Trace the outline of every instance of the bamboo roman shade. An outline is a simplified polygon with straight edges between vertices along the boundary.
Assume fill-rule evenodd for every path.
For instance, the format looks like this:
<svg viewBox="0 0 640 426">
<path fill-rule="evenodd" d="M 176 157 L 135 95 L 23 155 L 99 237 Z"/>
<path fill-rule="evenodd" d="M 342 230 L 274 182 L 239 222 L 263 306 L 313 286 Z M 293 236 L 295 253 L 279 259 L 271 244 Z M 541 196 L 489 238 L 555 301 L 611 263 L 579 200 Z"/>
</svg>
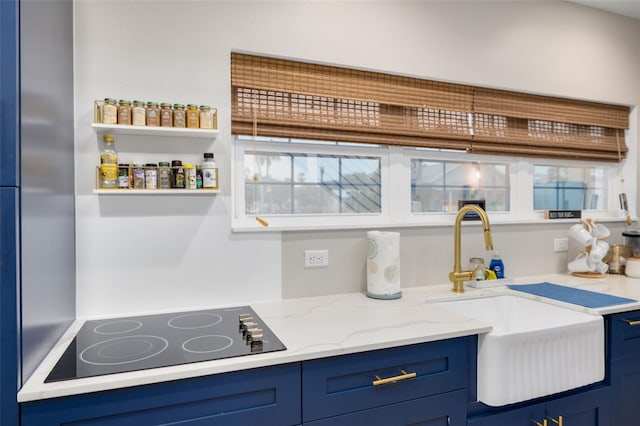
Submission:
<svg viewBox="0 0 640 426">
<path fill-rule="evenodd" d="M 254 118 L 257 123 L 257 135 L 286 138 L 322 140 L 464 150 L 473 153 L 539 156 L 559 158 L 617 161 L 625 156 L 624 129 L 628 128 L 629 108 L 623 107 L 489 89 L 408 77 L 236 53 L 231 54 L 232 104 L 232 134 L 251 135 L 254 131 Z"/>
</svg>

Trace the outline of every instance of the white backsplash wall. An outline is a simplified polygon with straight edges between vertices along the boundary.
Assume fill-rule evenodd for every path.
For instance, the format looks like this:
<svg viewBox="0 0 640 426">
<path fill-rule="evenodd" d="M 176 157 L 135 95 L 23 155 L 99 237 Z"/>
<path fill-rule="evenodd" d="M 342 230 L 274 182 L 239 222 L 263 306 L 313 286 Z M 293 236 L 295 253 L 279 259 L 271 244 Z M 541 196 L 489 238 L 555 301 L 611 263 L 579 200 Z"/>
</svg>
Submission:
<svg viewBox="0 0 640 426">
<path fill-rule="evenodd" d="M 366 290 L 366 230 L 350 231 L 283 233 L 283 298 L 289 298 L 361 291 Z M 573 259 L 581 249 L 571 240 L 568 252 L 553 253 L 553 238 L 567 238 L 569 228 L 573 223 L 553 223 L 530 225 L 491 225 L 494 247 L 500 253 L 504 263 L 506 276 L 534 275 L 544 273 L 567 273 L 568 258 Z M 400 267 L 402 288 L 416 286 L 448 283 L 448 274 L 453 268 L 453 232 L 451 227 L 435 227 L 431 228 L 402 228 L 393 230 L 400 233 Z M 487 267 L 492 256 L 485 249 L 481 224 L 464 224 L 462 231 L 462 266 L 466 269 L 470 257 L 483 257 Z M 303 268 L 304 250 L 327 249 L 329 253 L 329 266 L 318 268 Z M 624 225 L 617 223 L 606 223 L 612 234 L 607 240 L 610 244 L 621 244 Z"/>
<path fill-rule="evenodd" d="M 76 207 L 77 261 L 77 316 L 109 315 L 239 303 L 316 293 L 318 283 L 337 293 L 359 285 L 364 269 L 357 252 L 362 243 L 355 232 L 233 234 L 230 230 L 231 213 L 230 160 L 232 151 L 230 129 L 230 51 L 251 52 L 462 83 L 633 105 L 640 103 L 640 52 L 637 48 L 640 30 L 639 22 L 567 2 L 462 2 L 182 1 L 151 1 L 77 0 L 74 4 Z M 213 197 L 107 197 L 92 194 L 99 144 L 92 128 L 92 101 L 106 97 L 203 104 L 218 106 L 220 135 L 213 145 L 195 141 L 176 141 L 173 145 L 147 137 L 134 141 L 120 136 L 115 141 L 123 159 L 127 148 L 130 161 L 147 153 L 154 159 L 171 150 L 170 157 L 195 159 L 212 149 L 220 169 L 221 193 Z M 451 228 L 402 229 L 404 261 L 403 283 L 442 282 L 450 261 Z M 496 245 L 504 251 L 508 271 L 530 271 L 526 259 L 510 260 L 506 253 L 528 253 L 519 236 L 530 234 L 532 247 L 548 249 L 551 236 L 562 231 L 556 226 L 514 226 L 496 227 Z M 317 241 L 331 243 L 331 282 L 322 284 L 323 273 L 300 270 L 299 248 L 316 245 Z M 556 271 L 560 260 L 551 255 L 546 271 Z M 468 232 L 463 243 L 468 248 L 477 239 Z M 632 205 L 636 206 L 636 187 L 628 188 Z M 344 259 L 335 256 L 341 249 L 350 250 Z M 633 145 L 630 159 L 635 166 L 637 151 Z M 631 138 L 637 140 L 637 125 Z"/>
</svg>

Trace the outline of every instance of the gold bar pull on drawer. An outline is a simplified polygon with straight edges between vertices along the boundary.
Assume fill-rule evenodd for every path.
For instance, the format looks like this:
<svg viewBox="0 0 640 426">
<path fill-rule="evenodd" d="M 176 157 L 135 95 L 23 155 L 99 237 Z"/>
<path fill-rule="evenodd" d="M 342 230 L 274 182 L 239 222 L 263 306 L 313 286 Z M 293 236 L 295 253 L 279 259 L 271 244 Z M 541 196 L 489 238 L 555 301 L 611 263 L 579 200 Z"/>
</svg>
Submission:
<svg viewBox="0 0 640 426">
<path fill-rule="evenodd" d="M 532 424 L 533 423 L 537 426 L 548 426 L 548 423 L 546 418 L 545 420 L 544 418 L 543 423 L 537 422 L 539 421 L 532 420 Z"/>
<path fill-rule="evenodd" d="M 640 320 L 633 320 L 623 319 L 623 321 L 627 323 L 630 326 L 635 326 L 640 325 Z"/>
<path fill-rule="evenodd" d="M 401 370 L 401 375 L 391 377 L 383 379 L 376 375 L 376 379 L 372 383 L 373 386 L 376 386 L 394 382 L 410 379 L 416 377 L 417 374 L 415 372 L 411 373 L 407 373 L 405 370 Z"/>
<path fill-rule="evenodd" d="M 559 426 L 563 426 L 563 417 L 561 416 L 559 416 L 558 419 L 551 418 L 551 421 L 555 424 Z"/>
</svg>

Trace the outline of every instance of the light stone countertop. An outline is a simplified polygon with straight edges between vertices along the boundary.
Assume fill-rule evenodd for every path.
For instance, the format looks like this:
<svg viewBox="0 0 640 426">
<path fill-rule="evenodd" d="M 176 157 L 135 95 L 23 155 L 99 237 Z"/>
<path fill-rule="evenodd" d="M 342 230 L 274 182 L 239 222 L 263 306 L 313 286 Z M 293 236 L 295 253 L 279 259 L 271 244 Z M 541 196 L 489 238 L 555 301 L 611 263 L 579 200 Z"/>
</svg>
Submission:
<svg viewBox="0 0 640 426">
<path fill-rule="evenodd" d="M 134 386 L 307 360 L 478 334 L 491 331 L 491 325 L 452 312 L 431 303 L 435 301 L 492 295 L 512 291 L 503 286 L 483 289 L 468 288 L 463 294 L 452 294 L 450 284 L 404 288 L 402 298 L 394 300 L 377 300 L 366 297 L 363 293 L 353 293 L 250 304 L 265 323 L 286 346 L 288 350 L 246 356 L 64 381 L 44 384 L 44 380 L 85 321 L 93 318 L 78 319 L 73 323 L 18 393 L 18 401 L 23 402 Z M 514 284 L 549 282 L 640 300 L 640 280 L 616 275 L 608 275 L 604 278 L 590 279 L 560 274 L 523 277 L 512 280 Z M 597 309 L 591 309 L 545 299 L 547 302 L 594 314 L 602 315 L 640 309 L 640 302 Z M 521 296 L 537 299 L 542 298 L 518 292 Z"/>
</svg>

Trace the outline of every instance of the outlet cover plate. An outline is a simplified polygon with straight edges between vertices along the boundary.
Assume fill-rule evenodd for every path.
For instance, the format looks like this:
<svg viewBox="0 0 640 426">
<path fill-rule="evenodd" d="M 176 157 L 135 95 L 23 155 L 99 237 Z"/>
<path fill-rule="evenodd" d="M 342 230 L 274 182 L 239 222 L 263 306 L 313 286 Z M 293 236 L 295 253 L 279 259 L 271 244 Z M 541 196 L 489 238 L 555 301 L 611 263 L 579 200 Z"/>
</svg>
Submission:
<svg viewBox="0 0 640 426">
<path fill-rule="evenodd" d="M 554 239 L 554 252 L 567 252 L 568 250 L 568 238 L 558 238 Z"/>
<path fill-rule="evenodd" d="M 304 264 L 305 268 L 318 267 L 324 267 L 328 266 L 329 262 L 328 255 L 328 250 L 305 250 L 304 255 Z"/>
</svg>

